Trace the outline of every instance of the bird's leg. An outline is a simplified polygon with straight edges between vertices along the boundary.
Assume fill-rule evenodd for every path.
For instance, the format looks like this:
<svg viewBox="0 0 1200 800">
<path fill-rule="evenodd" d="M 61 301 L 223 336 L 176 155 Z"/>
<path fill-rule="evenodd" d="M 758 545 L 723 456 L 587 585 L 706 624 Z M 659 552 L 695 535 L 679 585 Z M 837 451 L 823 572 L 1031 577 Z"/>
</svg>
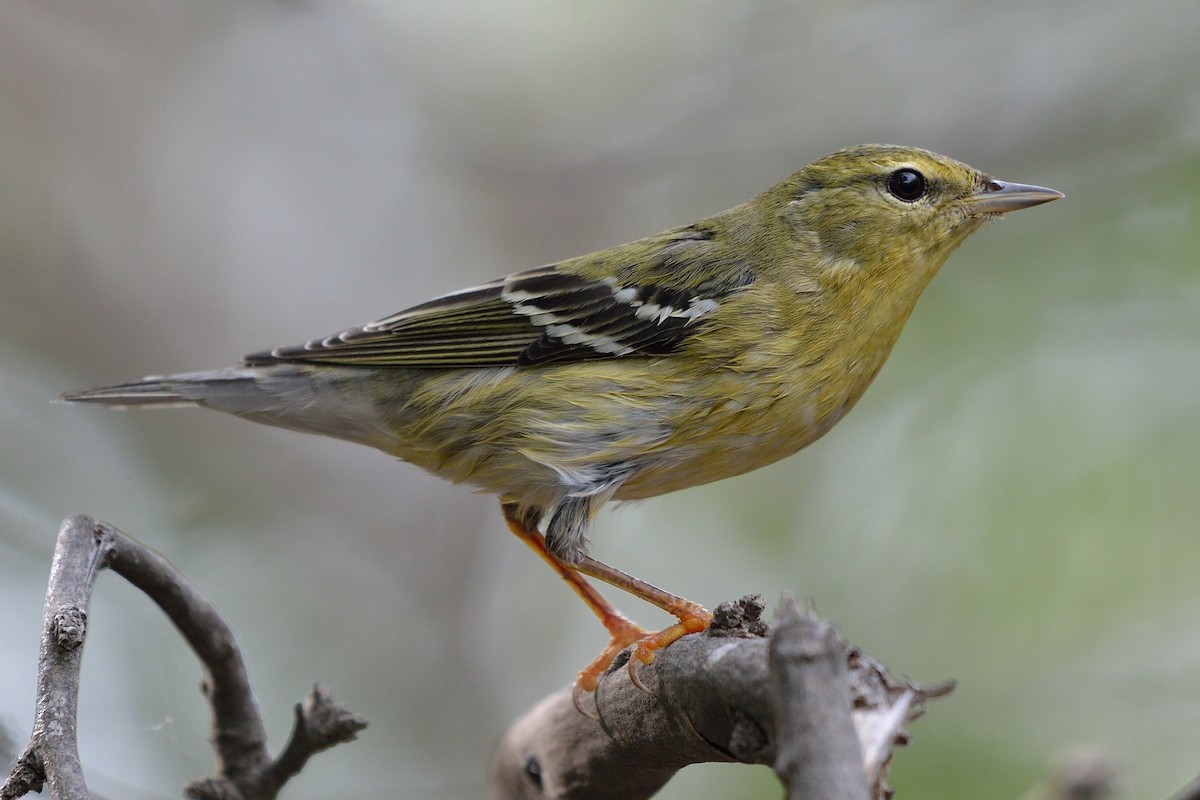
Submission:
<svg viewBox="0 0 1200 800">
<path fill-rule="evenodd" d="M 640 642 L 654 635 L 625 616 L 610 603 L 572 566 L 558 559 L 549 551 L 545 539 L 534 524 L 522 519 L 514 505 L 503 504 L 502 509 L 510 530 L 553 568 L 556 572 L 598 617 L 611 637 L 609 643 L 597 657 L 579 673 L 576 682 L 576 706 L 579 707 L 578 691 L 594 691 L 601 676 L 619 652 L 635 642 Z M 629 576 L 624 576 L 631 581 L 637 581 Z"/>
<path fill-rule="evenodd" d="M 624 572 L 584 555 L 573 567 L 584 574 L 626 591 L 664 610 L 677 618 L 678 622 L 656 633 L 646 635 L 637 640 L 630 666 L 630 677 L 640 686 L 634 666 L 636 661 L 647 665 L 653 660 L 655 652 L 688 634 L 706 630 L 713 616 L 707 609 L 678 595 L 674 595 Z"/>
</svg>

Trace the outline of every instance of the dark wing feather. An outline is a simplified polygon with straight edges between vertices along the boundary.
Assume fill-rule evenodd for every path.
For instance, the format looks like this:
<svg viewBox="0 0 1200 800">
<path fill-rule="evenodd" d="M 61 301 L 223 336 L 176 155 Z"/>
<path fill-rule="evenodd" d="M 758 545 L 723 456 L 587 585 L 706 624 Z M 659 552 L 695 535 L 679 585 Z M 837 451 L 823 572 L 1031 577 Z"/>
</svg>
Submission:
<svg viewBox="0 0 1200 800">
<path fill-rule="evenodd" d="M 383 367 L 466 368 L 522 366 L 600 358 L 670 354 L 718 307 L 721 296 L 668 287 L 681 244 L 707 242 L 708 236 L 680 231 L 673 238 L 659 240 L 649 253 L 635 254 L 653 262 L 654 282 L 626 285 L 613 278 L 595 280 L 552 265 L 518 273 L 497 281 L 445 295 L 377 321 L 304 344 L 246 356 L 245 363 L 253 366 L 287 361 Z M 647 248 L 651 239 L 627 247 Z M 750 281 L 742 277 L 735 286 L 721 288 L 733 289 Z"/>
</svg>

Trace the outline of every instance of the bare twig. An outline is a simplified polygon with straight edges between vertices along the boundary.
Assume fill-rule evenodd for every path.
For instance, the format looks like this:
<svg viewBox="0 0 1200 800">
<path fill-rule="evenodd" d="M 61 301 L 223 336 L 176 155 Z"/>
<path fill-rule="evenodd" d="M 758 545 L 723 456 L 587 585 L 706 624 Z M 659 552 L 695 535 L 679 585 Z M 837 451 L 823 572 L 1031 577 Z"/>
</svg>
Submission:
<svg viewBox="0 0 1200 800">
<path fill-rule="evenodd" d="M 263 780 L 265 786 L 272 787 L 275 792 L 292 777 L 300 772 L 310 757 L 337 744 L 354 739 L 357 733 L 366 726 L 366 721 L 334 702 L 331 694 L 328 690 L 315 685 L 304 701 L 295 706 L 295 724 L 289 741 L 280 755 L 268 768 Z"/>
<path fill-rule="evenodd" d="M 30 791 L 40 791 L 47 782 L 52 795 L 57 798 L 84 798 L 87 792 L 76 743 L 76 728 L 78 689 L 88 605 L 96 576 L 105 565 L 113 544 L 109 532 L 80 517 L 71 517 L 64 521 L 56 544 L 44 613 L 43 633 L 39 656 L 36 717 L 30 742 L 12 769 L 0 793 L 3 800 L 22 796 Z"/>
<path fill-rule="evenodd" d="M 630 682 L 622 654 L 605 676 L 595 694 L 597 720 L 577 713 L 567 690 L 551 695 L 532 708 L 506 732 L 494 755 L 489 796 L 494 800 L 553 798 L 557 800 L 635 800 L 651 796 L 678 770 L 691 763 L 736 761 L 769 765 L 776 762 L 780 727 L 768 666 L 768 630 L 759 617 L 765 605 L 758 595 L 718 606 L 711 629 L 706 633 L 687 636 L 658 653 L 654 662 L 638 674 L 651 693 L 644 693 Z M 930 693 L 892 680 L 879 665 L 857 651 L 842 652 L 844 677 L 838 691 L 845 701 L 843 714 L 860 730 L 887 741 L 887 751 L 906 736 L 899 725 L 916 717 Z M 883 790 L 887 758 L 877 756 L 878 786 Z M 857 756 L 858 771 L 864 772 L 864 756 Z"/>
<path fill-rule="evenodd" d="M 50 576 L 39 665 L 37 715 L 31 739 L 0 791 L 0 800 L 16 798 L 49 784 L 52 797 L 74 799 L 88 796 L 76 742 L 77 700 L 83 643 L 92 588 L 99 571 L 108 567 L 144 592 L 162 608 L 198 656 L 206 671 L 203 687 L 212 711 L 212 741 L 217 754 L 216 776 L 189 785 L 189 797 L 249 800 L 274 797 L 283 783 L 297 771 L 309 756 L 338 742 L 351 740 L 367 723 L 333 704 L 326 692 L 316 688 L 297 715 L 297 728 L 283 756 L 276 762 L 267 752 L 265 730 L 233 632 L 211 603 L 162 556 L 113 527 L 80 514 L 65 519 L 60 530 Z"/>
</svg>

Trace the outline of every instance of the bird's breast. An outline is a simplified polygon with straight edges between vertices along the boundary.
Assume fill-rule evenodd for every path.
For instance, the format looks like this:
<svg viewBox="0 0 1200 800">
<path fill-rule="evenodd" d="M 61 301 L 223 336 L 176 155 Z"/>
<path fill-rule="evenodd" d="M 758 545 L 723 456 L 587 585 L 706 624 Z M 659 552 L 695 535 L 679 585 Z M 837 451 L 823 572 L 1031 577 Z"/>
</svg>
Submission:
<svg viewBox="0 0 1200 800">
<path fill-rule="evenodd" d="M 711 398 L 704 401 L 694 401 L 694 407 L 682 415 L 687 423 L 675 426 L 669 439 L 645 456 L 642 467 L 621 486 L 615 498 L 624 500 L 641 499 L 746 473 L 790 456 L 822 436 L 840 420 L 862 391 L 848 381 L 792 381 L 756 386 L 754 392 L 743 392 L 745 376 L 732 376 L 730 391 L 711 386 L 695 396 Z M 714 384 L 721 384 L 726 376 L 714 375 L 708 379 Z"/>
</svg>

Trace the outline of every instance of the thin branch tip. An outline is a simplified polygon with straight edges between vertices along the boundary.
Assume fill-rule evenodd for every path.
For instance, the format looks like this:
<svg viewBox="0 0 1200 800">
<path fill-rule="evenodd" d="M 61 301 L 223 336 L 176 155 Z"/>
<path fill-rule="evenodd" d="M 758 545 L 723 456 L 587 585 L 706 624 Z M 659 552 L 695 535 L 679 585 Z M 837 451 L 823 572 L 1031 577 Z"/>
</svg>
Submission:
<svg viewBox="0 0 1200 800">
<path fill-rule="evenodd" d="M 304 701 L 295 705 L 296 726 L 302 726 L 310 740 L 322 750 L 337 744 L 355 740 L 358 733 L 366 729 L 369 723 L 365 718 L 351 711 L 345 706 L 334 701 L 332 690 L 314 684 L 313 688 Z"/>
</svg>

